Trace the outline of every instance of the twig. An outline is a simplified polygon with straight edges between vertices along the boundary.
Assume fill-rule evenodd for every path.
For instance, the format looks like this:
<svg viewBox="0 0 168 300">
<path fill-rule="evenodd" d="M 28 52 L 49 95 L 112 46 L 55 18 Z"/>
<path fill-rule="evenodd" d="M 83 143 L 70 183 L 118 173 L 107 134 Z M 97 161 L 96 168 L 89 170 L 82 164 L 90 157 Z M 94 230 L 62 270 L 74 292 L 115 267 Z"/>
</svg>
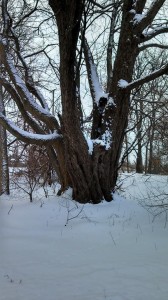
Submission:
<svg viewBox="0 0 168 300">
<path fill-rule="evenodd" d="M 8 215 L 9 215 L 13 207 L 13 203 L 10 209 L 9 208 Z"/>
<path fill-rule="evenodd" d="M 68 214 L 67 214 L 67 221 L 66 221 L 65 227 L 67 225 L 70 220 L 77 218 L 81 213 L 83 211 L 84 205 L 82 207 L 79 212 L 75 216 L 69 217 L 69 214 L 72 210 L 74 210 L 74 208 L 71 209 L 70 210 L 68 210 Z M 77 209 L 75 208 L 75 209 Z"/>
<path fill-rule="evenodd" d="M 111 232 L 109 232 L 109 233 L 114 244 L 116 247 L 116 243 L 113 237 Z"/>
</svg>

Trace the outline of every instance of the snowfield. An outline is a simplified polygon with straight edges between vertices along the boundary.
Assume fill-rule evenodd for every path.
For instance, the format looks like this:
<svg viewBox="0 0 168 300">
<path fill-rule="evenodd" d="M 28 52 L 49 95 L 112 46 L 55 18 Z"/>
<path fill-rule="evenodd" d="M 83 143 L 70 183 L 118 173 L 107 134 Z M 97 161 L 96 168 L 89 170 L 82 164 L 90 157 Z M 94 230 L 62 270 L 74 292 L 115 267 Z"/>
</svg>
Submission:
<svg viewBox="0 0 168 300">
<path fill-rule="evenodd" d="M 62 198 L 54 195 L 52 189 L 49 190 L 49 198 L 45 198 L 41 189 L 36 192 L 34 202 L 30 203 L 26 195 L 21 190 L 13 190 L 9 197 L 5 196 L 0 196 L 0 300 L 126 300 L 168 300 L 168 228 L 166 211 L 154 218 L 151 213 L 150 202 L 159 203 L 155 193 L 164 194 L 162 202 L 167 200 L 165 196 L 167 192 L 168 180 L 166 176 L 154 176 L 130 175 L 126 174 L 121 176 L 119 184 L 123 183 L 121 187 L 122 192 L 114 194 L 114 200 L 110 203 L 103 202 L 95 206 L 88 204 L 84 206 L 78 205 L 70 200 L 70 190 Z M 144 200 L 148 201 L 148 210 L 144 208 Z M 157 207 L 155 214 L 159 212 Z"/>
</svg>

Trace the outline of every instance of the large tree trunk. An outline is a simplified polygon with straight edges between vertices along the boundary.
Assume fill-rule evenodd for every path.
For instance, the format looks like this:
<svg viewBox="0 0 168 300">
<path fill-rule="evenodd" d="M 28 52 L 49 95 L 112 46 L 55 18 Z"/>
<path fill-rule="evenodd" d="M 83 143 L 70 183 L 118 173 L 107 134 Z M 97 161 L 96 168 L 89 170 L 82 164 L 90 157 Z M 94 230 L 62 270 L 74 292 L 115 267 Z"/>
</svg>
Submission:
<svg viewBox="0 0 168 300">
<path fill-rule="evenodd" d="M 58 1 L 50 0 L 49 2 L 55 14 L 57 22 L 59 38 L 60 58 L 60 79 L 62 103 L 62 131 L 64 139 L 64 156 L 66 168 L 66 172 L 68 173 L 73 191 L 73 197 L 78 201 L 84 203 L 88 202 L 97 203 L 104 199 L 107 201 L 112 201 L 112 191 L 115 187 L 117 178 L 119 160 L 121 152 L 124 134 L 127 125 L 129 108 L 130 90 L 125 91 L 118 86 L 118 82 L 121 78 L 130 82 L 132 78 L 133 69 L 137 53 L 137 40 L 134 36 L 132 30 L 132 25 L 130 21 L 129 6 L 129 0 L 124 6 L 124 15 L 118 49 L 118 53 L 115 61 L 114 70 L 111 87 L 109 91 L 110 95 L 114 100 L 117 106 L 104 105 L 102 118 L 100 131 L 103 138 L 106 145 L 94 144 L 93 153 L 89 154 L 86 140 L 82 132 L 80 124 L 80 115 L 77 98 L 76 59 L 76 51 L 77 43 L 80 27 L 80 22 L 84 4 L 83 0 L 75 1 Z M 96 124 L 97 112 L 102 104 L 99 100 L 99 107 L 94 106 L 93 113 L 93 124 Z M 92 138 L 98 138 L 95 128 L 93 125 L 92 132 Z M 123 51 L 127 39 L 127 51 Z M 97 122 L 97 126 L 100 126 L 100 122 Z"/>
<path fill-rule="evenodd" d="M 125 89 L 119 84 L 119 80 L 124 79 L 126 84 L 132 81 L 132 78 L 135 61 L 138 54 L 138 38 L 134 34 L 133 25 L 131 21 L 131 16 L 130 12 L 132 1 L 124 1 L 123 8 L 123 16 L 121 26 L 120 36 L 116 58 L 114 64 L 113 76 L 112 81 L 111 88 L 109 91 L 112 98 L 116 105 L 117 106 L 111 106 L 109 105 L 106 107 L 104 121 L 104 131 L 109 129 L 112 134 L 112 141 L 111 148 L 109 152 L 110 160 L 109 172 L 110 182 L 110 187 L 114 190 L 118 174 L 118 170 L 119 160 L 121 153 L 125 131 L 128 121 L 129 110 L 130 100 L 130 91 Z"/>
<path fill-rule="evenodd" d="M 66 168 L 73 188 L 73 197 L 78 201 L 84 203 L 90 201 L 94 203 L 100 202 L 103 198 L 103 194 L 98 180 L 97 179 L 97 171 L 94 165 L 97 159 L 97 155 L 94 154 L 93 162 L 88 152 L 88 145 L 81 130 L 80 121 L 80 115 L 77 98 L 77 87 L 78 85 L 76 75 L 76 49 L 80 26 L 81 15 L 83 11 L 83 1 L 69 1 L 67 5 L 64 0 L 60 3 L 59 1 L 50 1 L 50 4 L 55 14 L 58 26 L 60 53 L 60 79 L 62 103 L 62 117 L 61 119 L 62 131 L 64 138 L 64 149 L 63 149 Z"/>
</svg>

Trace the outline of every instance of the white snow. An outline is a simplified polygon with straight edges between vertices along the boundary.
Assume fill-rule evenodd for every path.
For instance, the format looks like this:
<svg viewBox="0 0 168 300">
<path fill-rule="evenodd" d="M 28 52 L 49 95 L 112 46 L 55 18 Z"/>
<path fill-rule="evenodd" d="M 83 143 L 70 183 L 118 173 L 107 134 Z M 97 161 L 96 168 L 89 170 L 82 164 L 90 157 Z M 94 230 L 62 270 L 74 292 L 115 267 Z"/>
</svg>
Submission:
<svg viewBox="0 0 168 300">
<path fill-rule="evenodd" d="M 135 15 L 136 14 L 136 10 L 134 9 L 132 9 L 129 11 L 130 13 Z"/>
<path fill-rule="evenodd" d="M 91 71 L 92 83 L 94 90 L 95 96 L 95 100 L 97 104 L 98 105 L 100 98 L 107 98 L 108 100 L 108 93 L 105 93 L 102 88 L 100 84 L 99 79 L 97 73 L 96 66 L 94 65 L 90 62 L 91 64 Z"/>
<path fill-rule="evenodd" d="M 87 137 L 85 137 L 88 145 L 88 151 L 90 155 L 92 155 L 93 149 L 93 140 Z"/>
<path fill-rule="evenodd" d="M 109 97 L 108 100 L 107 104 L 109 105 L 107 106 L 116 106 L 113 98 L 111 97 Z"/>
<path fill-rule="evenodd" d="M 147 38 L 149 37 L 149 39 L 152 35 L 154 37 L 161 31 L 165 31 L 163 30 L 168 28 L 167 26 L 160 25 L 158 26 L 157 26 L 152 29 L 149 28 L 149 27 L 145 29 L 142 33 L 146 39 Z"/>
<path fill-rule="evenodd" d="M 128 86 L 128 82 L 126 80 L 120 79 L 118 82 L 118 87 L 122 88 L 126 88 Z"/>
<path fill-rule="evenodd" d="M 87 137 L 85 137 L 88 145 L 88 151 L 91 156 L 93 152 L 94 143 L 95 144 L 99 145 L 104 146 L 104 147 L 106 150 L 110 149 L 111 141 L 112 143 L 112 138 L 111 134 L 107 129 L 104 134 L 102 136 L 102 140 L 100 139 L 91 139 Z"/>
<path fill-rule="evenodd" d="M 92 88 L 94 92 L 95 100 L 95 101 L 97 105 L 99 104 L 99 100 L 102 98 L 104 98 L 108 99 L 108 93 L 105 93 L 100 83 L 99 78 L 97 71 L 97 67 L 96 66 L 93 62 L 92 55 L 90 50 L 88 46 L 87 47 L 88 55 L 90 67 L 91 72 L 90 76 L 91 74 Z"/>
<path fill-rule="evenodd" d="M 0 300 L 7 300 L 104 300 L 167 300 L 168 290 L 167 280 L 168 276 L 168 224 L 165 228 L 165 215 L 161 215 L 152 222 L 152 216 L 142 207 L 137 202 L 139 192 L 143 193 L 146 188 L 146 183 L 150 188 L 150 177 L 144 177 L 136 175 L 127 178 L 123 183 L 127 200 L 115 193 L 113 202 L 109 203 L 104 202 L 98 205 L 77 206 L 71 201 L 69 191 L 60 199 L 49 190 L 50 195 L 48 199 L 43 198 L 41 189 L 36 195 L 35 200 L 31 205 L 21 192 L 13 190 L 10 197 L 0 196 Z M 163 181 L 163 177 L 157 176 L 157 186 Z M 127 176 L 123 175 L 121 180 Z"/>
<path fill-rule="evenodd" d="M 17 126 L 11 121 L 5 117 L 1 112 L 0 114 L 0 118 L 4 120 L 8 126 L 8 130 L 10 128 L 17 133 L 22 137 L 28 138 L 29 139 L 33 141 L 35 140 L 38 141 L 47 141 L 58 140 L 56 139 L 61 138 L 61 135 L 56 132 L 56 131 L 52 133 L 48 134 L 37 134 L 25 131 L 26 130 L 21 129 Z"/>
<path fill-rule="evenodd" d="M 53 117 L 48 110 L 48 107 L 46 103 L 44 98 L 41 98 L 41 102 L 42 101 L 45 108 L 41 107 L 34 99 L 32 95 L 27 88 L 24 82 L 20 76 L 18 72 L 13 63 L 12 58 L 6 51 L 5 46 L 6 46 L 5 39 L 0 39 L 0 43 L 2 47 L 2 49 L 6 56 L 5 60 L 7 64 L 7 69 L 9 76 L 12 80 L 12 81 L 15 86 L 17 90 L 18 86 L 21 92 L 21 97 L 24 102 L 28 101 L 30 106 L 34 108 L 33 109 L 42 115 L 44 115 L 50 118 L 54 118 Z M 41 95 L 40 91 L 36 90 L 37 93 L 40 98 L 41 96 Z M 24 98 L 23 96 L 24 94 Z"/>
<path fill-rule="evenodd" d="M 133 21 L 134 25 L 136 25 L 140 23 L 146 16 L 145 14 L 135 14 L 134 19 L 133 17 Z"/>
<path fill-rule="evenodd" d="M 102 139 L 105 145 L 105 149 L 108 150 L 110 149 L 112 141 L 112 134 L 109 129 L 108 130 L 107 129 L 103 135 L 102 134 Z"/>
</svg>

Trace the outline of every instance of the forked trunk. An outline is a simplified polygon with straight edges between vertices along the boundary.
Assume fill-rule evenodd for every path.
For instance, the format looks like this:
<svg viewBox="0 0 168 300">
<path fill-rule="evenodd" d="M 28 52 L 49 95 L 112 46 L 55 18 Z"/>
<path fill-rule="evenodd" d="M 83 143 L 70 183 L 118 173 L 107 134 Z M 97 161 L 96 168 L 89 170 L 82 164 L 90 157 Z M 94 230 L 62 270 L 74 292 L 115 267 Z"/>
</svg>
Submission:
<svg viewBox="0 0 168 300">
<path fill-rule="evenodd" d="M 118 169 L 118 165 L 128 116 L 130 92 L 122 90 L 118 85 L 119 78 L 131 81 L 133 69 L 137 52 L 137 41 L 133 35 L 130 15 L 127 13 L 127 19 L 123 18 L 121 33 L 117 55 L 114 66 L 114 75 L 111 82 L 111 86 L 108 92 L 116 104 L 116 106 L 108 104 L 108 99 L 101 98 L 97 104 L 93 103 L 93 124 L 91 138 L 103 140 L 104 144 L 93 142 L 93 149 L 92 154 L 89 153 L 87 142 L 83 134 L 81 127 L 81 113 L 78 101 L 78 87 L 76 51 L 80 27 L 80 22 L 84 6 L 84 0 L 60 1 L 50 0 L 49 2 L 55 14 L 58 29 L 60 56 L 60 79 L 62 107 L 61 128 L 63 136 L 63 159 L 60 168 L 63 169 L 69 179 L 69 182 L 73 189 L 73 197 L 78 201 L 82 203 L 92 202 L 97 203 L 104 199 L 108 201 L 112 201 L 112 191 L 116 184 Z M 122 53 L 124 48 L 126 39 L 128 39 L 127 48 L 127 52 Z M 123 9 L 129 10 L 129 6 Z M 103 112 L 101 117 L 99 111 Z M 126 6 L 129 5 L 126 0 Z M 65 167 L 61 167 L 62 163 Z"/>
</svg>

